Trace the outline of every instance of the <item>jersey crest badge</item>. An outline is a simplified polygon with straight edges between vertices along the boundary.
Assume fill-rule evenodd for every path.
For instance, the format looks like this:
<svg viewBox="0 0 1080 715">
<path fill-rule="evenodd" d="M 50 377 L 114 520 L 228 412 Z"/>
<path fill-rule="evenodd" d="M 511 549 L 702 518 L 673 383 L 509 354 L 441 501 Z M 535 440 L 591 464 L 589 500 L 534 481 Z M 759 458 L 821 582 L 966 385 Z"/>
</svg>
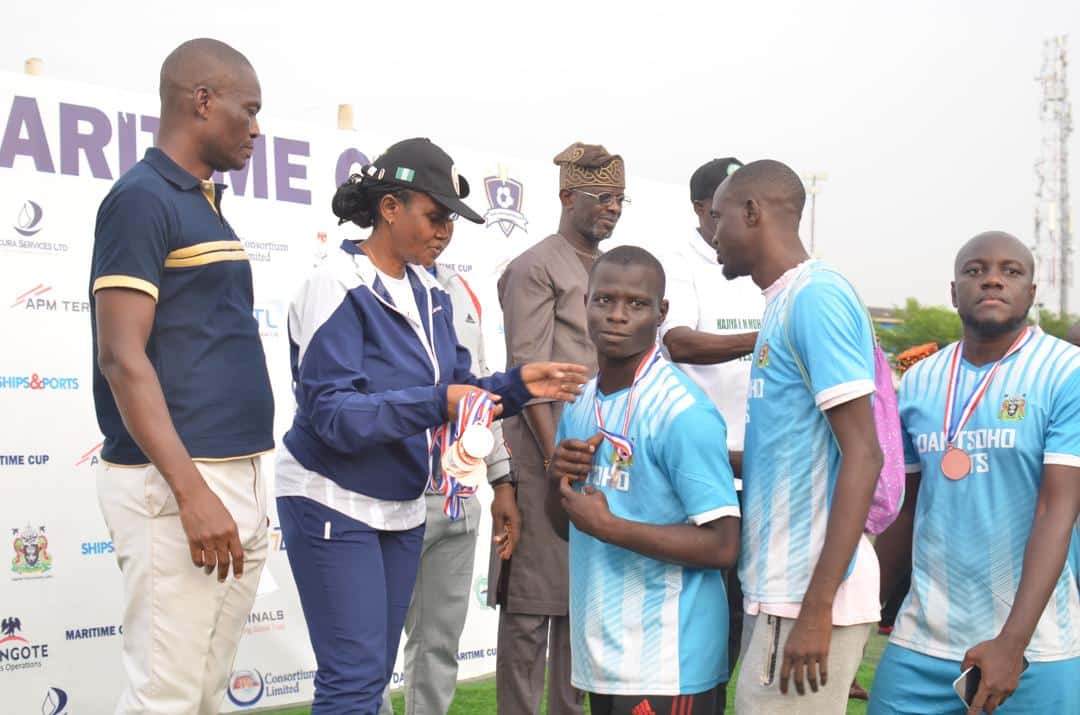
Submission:
<svg viewBox="0 0 1080 715">
<path fill-rule="evenodd" d="M 768 341 L 766 340 L 757 356 L 756 364 L 759 369 L 765 369 L 769 364 L 769 348 Z"/>
<path fill-rule="evenodd" d="M 1023 420 L 1025 418 L 1026 402 L 1026 395 L 1014 396 L 1006 396 L 1002 403 L 1001 409 L 999 413 L 999 418 L 1004 421 L 1014 422 Z"/>
</svg>

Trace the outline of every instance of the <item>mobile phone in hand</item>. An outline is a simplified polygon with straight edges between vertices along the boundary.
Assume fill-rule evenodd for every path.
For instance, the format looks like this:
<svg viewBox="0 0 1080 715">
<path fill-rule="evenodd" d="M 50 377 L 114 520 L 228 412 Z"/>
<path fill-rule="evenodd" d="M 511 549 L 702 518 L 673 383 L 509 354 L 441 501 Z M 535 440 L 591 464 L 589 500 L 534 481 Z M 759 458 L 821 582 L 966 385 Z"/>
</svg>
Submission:
<svg viewBox="0 0 1080 715">
<path fill-rule="evenodd" d="M 953 686 L 954 690 L 963 702 L 965 706 L 970 706 L 978 690 L 979 685 L 981 681 L 981 670 L 976 666 L 971 666 L 966 670 L 954 681 Z"/>
<path fill-rule="evenodd" d="M 978 690 L 981 680 L 981 671 L 978 666 L 971 666 L 966 670 L 954 681 L 953 686 L 954 690 L 966 706 L 970 707 Z M 1028 668 L 1029 663 L 1025 656 L 1022 662 L 1022 672 Z"/>
</svg>

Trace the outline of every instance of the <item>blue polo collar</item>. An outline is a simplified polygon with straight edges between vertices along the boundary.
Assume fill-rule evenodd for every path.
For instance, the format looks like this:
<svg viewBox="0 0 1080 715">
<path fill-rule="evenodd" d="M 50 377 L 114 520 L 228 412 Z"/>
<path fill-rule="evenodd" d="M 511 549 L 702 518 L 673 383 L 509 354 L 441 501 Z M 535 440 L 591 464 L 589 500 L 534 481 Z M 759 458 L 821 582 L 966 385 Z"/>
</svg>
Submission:
<svg viewBox="0 0 1080 715">
<path fill-rule="evenodd" d="M 147 150 L 143 159 L 164 178 L 181 190 L 191 190 L 200 186 L 202 182 L 180 166 L 164 152 L 158 148 L 152 147 Z"/>
</svg>

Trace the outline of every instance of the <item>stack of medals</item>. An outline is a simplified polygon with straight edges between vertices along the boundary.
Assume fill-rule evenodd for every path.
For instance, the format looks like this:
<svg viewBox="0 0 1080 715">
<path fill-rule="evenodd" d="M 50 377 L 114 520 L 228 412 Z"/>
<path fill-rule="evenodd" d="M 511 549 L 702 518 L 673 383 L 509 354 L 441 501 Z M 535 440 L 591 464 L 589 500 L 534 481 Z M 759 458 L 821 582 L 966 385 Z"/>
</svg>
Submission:
<svg viewBox="0 0 1080 715">
<path fill-rule="evenodd" d="M 491 399 L 481 392 L 470 392 L 459 402 L 457 424 L 448 423 L 437 429 L 435 439 L 440 443 L 442 479 L 438 479 L 433 469 L 430 485 L 433 491 L 447 497 L 443 510 L 445 515 L 452 520 L 459 520 L 463 515 L 463 501 L 474 493 L 487 474 L 485 459 L 495 447 L 494 438 L 490 428 L 493 418 L 495 404 Z"/>
</svg>

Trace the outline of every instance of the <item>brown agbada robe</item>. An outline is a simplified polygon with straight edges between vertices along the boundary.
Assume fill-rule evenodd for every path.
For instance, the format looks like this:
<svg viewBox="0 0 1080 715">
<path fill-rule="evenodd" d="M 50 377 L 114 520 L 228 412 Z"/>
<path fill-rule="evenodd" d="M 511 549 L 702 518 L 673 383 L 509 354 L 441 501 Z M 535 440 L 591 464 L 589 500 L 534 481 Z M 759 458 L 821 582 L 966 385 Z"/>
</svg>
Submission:
<svg viewBox="0 0 1080 715">
<path fill-rule="evenodd" d="M 596 351 L 587 334 L 585 304 L 588 277 L 584 260 L 562 236 L 550 235 L 511 261 L 498 283 L 498 294 L 504 317 L 508 369 L 528 363 L 548 361 L 577 363 L 589 367 L 590 377 L 596 373 Z M 503 421 L 503 428 L 517 482 L 517 501 L 522 517 L 521 538 L 510 561 L 502 562 L 492 548 L 489 572 L 488 605 L 502 604 L 509 613 L 555 616 L 568 615 L 568 543 L 555 534 L 545 511 L 548 483 L 543 464 L 543 453 L 523 414 Z M 538 399 L 549 404 L 556 426 L 562 410 L 562 403 Z"/>
</svg>

